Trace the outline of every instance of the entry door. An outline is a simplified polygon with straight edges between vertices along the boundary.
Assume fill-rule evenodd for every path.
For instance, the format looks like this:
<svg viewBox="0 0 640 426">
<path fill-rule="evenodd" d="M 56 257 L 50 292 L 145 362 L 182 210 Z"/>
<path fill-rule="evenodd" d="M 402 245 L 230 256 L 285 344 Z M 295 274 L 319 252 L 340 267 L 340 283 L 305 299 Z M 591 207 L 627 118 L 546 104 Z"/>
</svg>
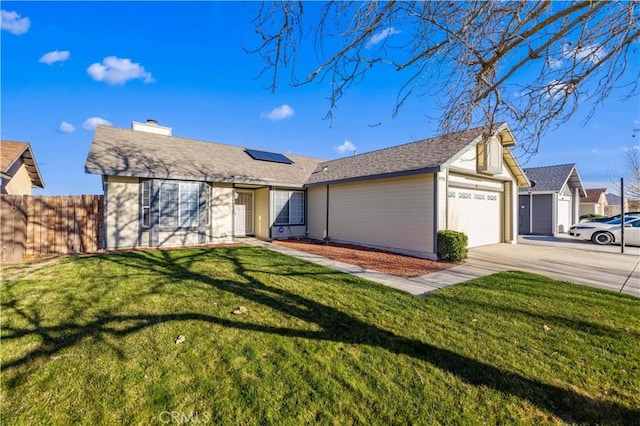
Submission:
<svg viewBox="0 0 640 426">
<path fill-rule="evenodd" d="M 237 197 L 235 203 L 235 236 L 245 236 L 254 234 L 253 225 L 253 194 L 250 192 L 237 192 Z"/>
<path fill-rule="evenodd" d="M 519 234 L 524 235 L 532 233 L 530 228 L 531 224 L 530 211 L 530 207 L 531 197 L 528 195 L 519 195 Z"/>
</svg>

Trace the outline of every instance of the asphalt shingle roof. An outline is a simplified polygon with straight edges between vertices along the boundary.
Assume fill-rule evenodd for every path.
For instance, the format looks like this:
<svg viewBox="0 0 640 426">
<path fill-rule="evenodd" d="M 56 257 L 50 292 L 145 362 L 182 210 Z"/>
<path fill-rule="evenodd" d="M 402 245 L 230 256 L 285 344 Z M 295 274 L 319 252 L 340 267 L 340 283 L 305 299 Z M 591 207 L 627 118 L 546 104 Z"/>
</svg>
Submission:
<svg viewBox="0 0 640 426">
<path fill-rule="evenodd" d="M 254 184 L 302 186 L 321 160 L 297 155 L 285 154 L 295 163 L 285 164 L 254 160 L 245 152 L 243 147 L 196 140 L 104 126 L 97 127 L 85 166 L 86 172 L 95 174 L 143 177 L 242 183 Z"/>
<path fill-rule="evenodd" d="M 605 192 L 606 192 L 606 188 L 595 188 L 590 189 L 586 189 L 586 196 L 580 198 L 580 202 L 585 203 L 597 203 L 599 200 L 601 194 Z"/>
<path fill-rule="evenodd" d="M 344 158 L 320 163 L 307 182 L 310 185 L 353 180 L 370 177 L 379 177 L 401 173 L 409 173 L 415 171 L 434 171 L 449 160 L 489 129 L 485 126 L 418 141 Z"/>
<path fill-rule="evenodd" d="M 485 126 L 418 141 L 335 160 L 329 161 L 289 154 L 285 154 L 295 163 L 284 164 L 253 160 L 242 147 L 104 126 L 97 127 L 85 166 L 86 171 L 93 174 L 242 183 L 278 186 L 300 186 L 376 178 L 404 174 L 435 172 L 473 142 L 489 132 L 489 127 Z M 500 124 L 497 129 L 504 129 L 505 124 Z"/>
<path fill-rule="evenodd" d="M 530 181 L 535 182 L 535 186 L 530 192 L 559 192 L 572 173 L 575 169 L 575 164 L 564 164 L 562 165 L 557 165 L 529 168 L 525 168 L 524 171 Z M 528 193 L 528 189 L 521 189 L 519 193 Z"/>
<path fill-rule="evenodd" d="M 34 187 L 44 188 L 44 183 L 31 149 L 30 144 L 26 142 L 19 142 L 2 140 L 0 143 L 0 171 L 3 175 L 7 174 L 16 161 L 22 157 L 23 162 L 28 172 Z"/>
</svg>

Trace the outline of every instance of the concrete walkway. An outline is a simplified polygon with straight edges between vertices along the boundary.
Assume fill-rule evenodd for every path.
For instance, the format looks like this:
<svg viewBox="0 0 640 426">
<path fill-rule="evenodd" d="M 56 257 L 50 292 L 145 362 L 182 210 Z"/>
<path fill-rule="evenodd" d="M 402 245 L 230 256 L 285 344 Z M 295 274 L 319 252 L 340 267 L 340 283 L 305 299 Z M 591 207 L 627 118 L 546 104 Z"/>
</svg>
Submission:
<svg viewBox="0 0 640 426">
<path fill-rule="evenodd" d="M 499 244 L 469 249 L 469 260 L 461 265 L 445 270 L 422 276 L 410 278 L 399 277 L 340 262 L 309 253 L 288 248 L 255 239 L 248 238 L 241 241 L 247 244 L 262 246 L 274 251 L 315 263 L 404 291 L 417 296 L 424 295 L 435 290 L 469 280 L 507 270 L 518 270 L 547 276 L 557 279 L 617 291 L 640 297 L 640 258 L 635 256 L 587 251 L 570 248 L 520 244 Z"/>
</svg>

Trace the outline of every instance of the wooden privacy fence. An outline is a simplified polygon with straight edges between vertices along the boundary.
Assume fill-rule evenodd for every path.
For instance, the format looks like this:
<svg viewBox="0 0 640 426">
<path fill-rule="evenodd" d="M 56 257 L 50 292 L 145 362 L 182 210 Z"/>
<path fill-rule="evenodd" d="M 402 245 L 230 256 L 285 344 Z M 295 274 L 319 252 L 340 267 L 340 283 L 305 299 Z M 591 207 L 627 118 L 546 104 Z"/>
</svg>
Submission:
<svg viewBox="0 0 640 426">
<path fill-rule="evenodd" d="M 103 195 L 55 196 L 38 196 L 0 195 L 0 218 L 2 261 L 21 261 L 23 257 L 99 251 L 104 247 L 103 224 Z"/>
</svg>

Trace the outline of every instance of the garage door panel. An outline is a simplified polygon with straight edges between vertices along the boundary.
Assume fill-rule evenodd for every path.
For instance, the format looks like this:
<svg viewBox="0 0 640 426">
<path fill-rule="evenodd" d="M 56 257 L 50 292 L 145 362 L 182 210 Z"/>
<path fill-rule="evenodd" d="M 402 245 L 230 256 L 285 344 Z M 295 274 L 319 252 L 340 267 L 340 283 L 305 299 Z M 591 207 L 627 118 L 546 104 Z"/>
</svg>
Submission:
<svg viewBox="0 0 640 426">
<path fill-rule="evenodd" d="M 502 241 L 502 193 L 494 191 L 460 188 L 450 188 L 448 192 L 448 229 L 464 232 L 469 237 L 469 247 L 473 247 L 498 243 Z"/>
</svg>

